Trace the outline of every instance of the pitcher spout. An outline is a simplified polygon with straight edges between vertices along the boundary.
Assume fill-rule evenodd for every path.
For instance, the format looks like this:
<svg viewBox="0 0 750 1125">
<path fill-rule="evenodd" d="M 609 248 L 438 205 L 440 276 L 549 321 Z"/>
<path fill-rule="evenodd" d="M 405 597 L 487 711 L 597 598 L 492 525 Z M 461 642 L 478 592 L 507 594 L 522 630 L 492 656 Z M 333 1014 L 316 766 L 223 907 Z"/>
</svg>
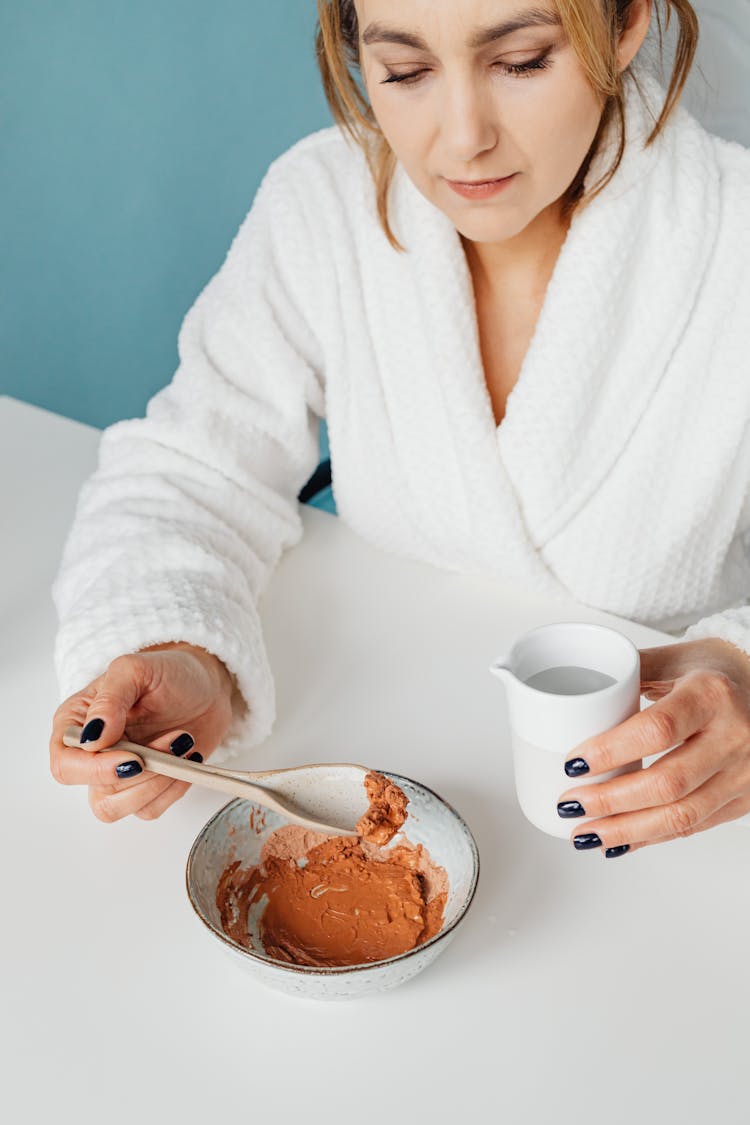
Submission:
<svg viewBox="0 0 750 1125">
<path fill-rule="evenodd" d="M 489 671 L 507 684 L 513 683 L 517 682 L 517 678 L 514 672 L 501 660 L 495 660 L 489 667 Z"/>
</svg>

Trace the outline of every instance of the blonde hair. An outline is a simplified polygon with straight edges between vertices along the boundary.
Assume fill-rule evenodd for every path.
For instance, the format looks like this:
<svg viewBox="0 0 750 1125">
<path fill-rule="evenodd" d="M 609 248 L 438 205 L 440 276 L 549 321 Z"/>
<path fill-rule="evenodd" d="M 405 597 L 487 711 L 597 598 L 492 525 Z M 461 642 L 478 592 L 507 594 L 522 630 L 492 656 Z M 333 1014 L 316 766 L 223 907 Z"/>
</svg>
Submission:
<svg viewBox="0 0 750 1125">
<path fill-rule="evenodd" d="M 388 192 L 396 162 L 395 155 L 379 128 L 370 105 L 351 72 L 360 68 L 358 23 L 354 0 L 319 0 L 315 47 L 325 95 L 335 121 L 363 150 L 374 182 L 378 218 L 393 249 L 405 251 L 391 230 L 388 214 Z M 576 53 L 593 90 L 599 94 L 604 106 L 599 127 L 585 160 L 563 197 L 563 216 L 569 218 L 584 200 L 583 186 L 586 173 L 612 116 L 618 119 L 619 135 L 617 151 L 613 164 L 585 198 L 587 203 L 605 187 L 618 169 L 626 146 L 623 78 L 627 75 L 639 86 L 631 65 L 618 72 L 616 53 L 619 36 L 625 25 L 634 0 L 555 0 L 566 36 Z M 658 137 L 679 100 L 694 59 L 699 35 L 698 18 L 688 0 L 655 0 L 660 54 L 664 53 L 660 3 L 666 7 L 666 30 L 674 11 L 680 25 L 672 73 L 661 113 L 646 141 L 647 147 Z"/>
</svg>

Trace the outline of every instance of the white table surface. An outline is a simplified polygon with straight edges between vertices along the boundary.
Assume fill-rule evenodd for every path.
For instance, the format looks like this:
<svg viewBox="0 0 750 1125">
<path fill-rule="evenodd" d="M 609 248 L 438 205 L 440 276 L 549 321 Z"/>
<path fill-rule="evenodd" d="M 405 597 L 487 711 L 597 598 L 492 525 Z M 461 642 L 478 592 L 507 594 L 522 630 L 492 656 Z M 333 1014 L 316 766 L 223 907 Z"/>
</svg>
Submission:
<svg viewBox="0 0 750 1125">
<path fill-rule="evenodd" d="M 472 827 L 482 857 L 478 894 L 453 942 L 434 964 L 403 987 L 365 1000 L 334 1003 L 293 999 L 255 983 L 207 936 L 186 900 L 184 863 L 196 833 L 224 798 L 194 789 L 156 822 L 99 823 L 90 813 L 84 788 L 60 788 L 48 773 L 49 726 L 59 696 L 51 658 L 56 619 L 49 592 L 80 484 L 95 465 L 99 431 L 4 397 L 0 401 L 2 571 L 0 587 L 0 697 L 5 730 L 4 774 L 0 1112 L 7 1122 L 215 1120 L 334 1122 L 501 1121 L 507 1123 L 744 1122 L 750 1120 L 750 909 L 748 905 L 749 832 L 735 823 L 611 860 L 540 833 L 524 819 L 515 799 L 502 686 L 486 670 L 521 631 L 546 621 L 576 619 L 614 624 L 642 647 L 672 641 L 668 636 L 581 606 L 544 603 L 488 581 L 468 579 L 376 551 L 328 514 L 304 508 L 305 539 L 282 559 L 261 606 L 265 634 L 277 685 L 279 715 L 272 736 L 246 759 L 250 769 L 318 760 L 357 760 L 422 780 L 454 804 Z"/>
</svg>

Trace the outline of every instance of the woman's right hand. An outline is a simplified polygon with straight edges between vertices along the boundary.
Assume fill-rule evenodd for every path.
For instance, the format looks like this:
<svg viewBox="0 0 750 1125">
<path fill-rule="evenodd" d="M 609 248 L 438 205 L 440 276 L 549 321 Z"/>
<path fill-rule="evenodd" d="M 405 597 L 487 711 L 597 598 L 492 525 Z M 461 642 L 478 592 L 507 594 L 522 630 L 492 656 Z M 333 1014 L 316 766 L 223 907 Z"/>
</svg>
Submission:
<svg viewBox="0 0 750 1125">
<path fill-rule="evenodd" d="M 232 716 L 232 677 L 219 658 L 199 647 L 180 642 L 154 646 L 115 658 L 100 676 L 61 703 L 54 714 L 50 748 L 50 768 L 55 779 L 62 784 L 84 784 L 89 786 L 89 803 L 97 818 L 110 823 L 131 813 L 143 819 L 155 819 L 188 790 L 189 784 L 149 772 L 128 751 L 106 751 L 122 737 L 146 746 L 198 760 L 205 759 L 217 748 L 229 727 Z M 88 727 L 91 735 L 79 748 L 69 747 L 62 742 L 65 729 L 73 724 Z M 169 745 L 182 736 L 173 751 Z"/>
</svg>

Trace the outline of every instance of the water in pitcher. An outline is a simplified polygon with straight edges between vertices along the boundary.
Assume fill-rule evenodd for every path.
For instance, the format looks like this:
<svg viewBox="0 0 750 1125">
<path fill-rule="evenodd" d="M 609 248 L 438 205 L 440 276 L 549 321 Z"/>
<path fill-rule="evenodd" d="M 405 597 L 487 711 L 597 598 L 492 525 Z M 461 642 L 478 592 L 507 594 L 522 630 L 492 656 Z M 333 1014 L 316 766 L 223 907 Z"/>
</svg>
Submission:
<svg viewBox="0 0 750 1125">
<path fill-rule="evenodd" d="M 527 685 L 541 691 L 562 695 L 580 695 L 598 691 L 615 683 L 616 678 L 597 670 L 579 666 L 556 666 L 545 669 L 533 674 L 524 681 Z"/>
</svg>

